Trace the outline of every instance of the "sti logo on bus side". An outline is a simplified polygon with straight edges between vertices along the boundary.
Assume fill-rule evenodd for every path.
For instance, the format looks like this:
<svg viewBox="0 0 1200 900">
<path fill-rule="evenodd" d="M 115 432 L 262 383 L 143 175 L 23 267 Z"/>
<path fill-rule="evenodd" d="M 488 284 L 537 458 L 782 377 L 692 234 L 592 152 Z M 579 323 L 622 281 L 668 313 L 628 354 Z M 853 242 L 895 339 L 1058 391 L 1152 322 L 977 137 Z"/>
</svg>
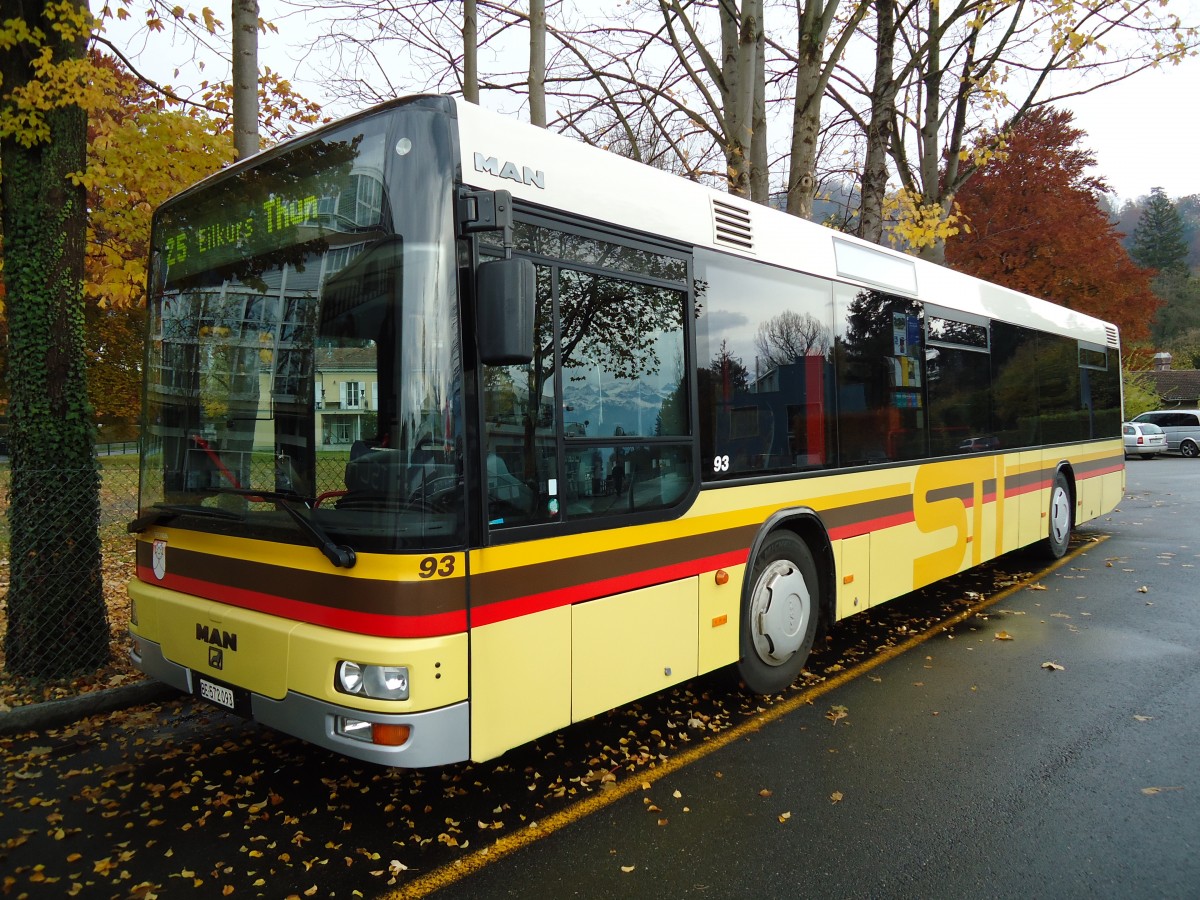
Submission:
<svg viewBox="0 0 1200 900">
<path fill-rule="evenodd" d="M 237 634 L 224 631 L 198 623 L 196 623 L 196 639 L 212 646 L 236 652 L 237 648 Z"/>
<path fill-rule="evenodd" d="M 518 167 L 514 162 L 506 161 L 502 164 L 494 157 L 486 157 L 477 151 L 474 155 L 474 166 L 477 171 L 487 173 L 497 177 L 511 180 L 544 190 L 545 186 L 545 176 L 543 170 L 534 170 L 526 166 Z"/>
</svg>

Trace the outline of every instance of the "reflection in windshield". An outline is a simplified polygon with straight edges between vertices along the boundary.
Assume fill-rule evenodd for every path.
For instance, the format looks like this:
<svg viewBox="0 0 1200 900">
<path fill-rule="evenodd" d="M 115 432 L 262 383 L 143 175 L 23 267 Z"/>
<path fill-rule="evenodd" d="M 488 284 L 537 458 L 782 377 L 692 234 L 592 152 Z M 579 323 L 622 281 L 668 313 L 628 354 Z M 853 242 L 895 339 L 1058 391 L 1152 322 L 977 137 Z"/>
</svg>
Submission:
<svg viewBox="0 0 1200 900">
<path fill-rule="evenodd" d="M 141 502 L 144 517 L 156 506 L 192 526 L 300 542 L 306 529 L 362 551 L 446 545 L 460 528 L 462 504 L 451 228 L 443 214 L 451 194 L 436 146 L 394 163 L 388 159 L 389 131 L 417 113 L 403 108 L 344 127 L 166 206 L 156 222 L 156 235 Z M 236 519 L 190 514 L 197 507 L 237 513 Z M 437 143 L 429 128 L 413 128 L 431 144 Z"/>
<path fill-rule="evenodd" d="M 515 229 L 519 249 L 555 260 L 536 264 L 537 296 L 534 356 L 529 364 L 483 367 L 482 380 L 487 460 L 488 525 L 495 530 L 667 509 L 682 499 L 693 483 L 685 361 L 686 264 L 678 257 L 526 223 Z M 604 267 L 604 272 L 587 271 L 586 267 Z"/>
</svg>

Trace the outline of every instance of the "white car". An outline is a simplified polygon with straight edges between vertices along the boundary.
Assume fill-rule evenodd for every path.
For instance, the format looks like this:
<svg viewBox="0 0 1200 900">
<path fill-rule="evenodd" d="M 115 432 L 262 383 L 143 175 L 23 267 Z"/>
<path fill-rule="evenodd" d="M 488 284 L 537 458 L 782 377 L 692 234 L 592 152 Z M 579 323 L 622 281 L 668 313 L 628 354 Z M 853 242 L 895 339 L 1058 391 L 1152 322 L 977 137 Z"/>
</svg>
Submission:
<svg viewBox="0 0 1200 900">
<path fill-rule="evenodd" d="M 1127 459 L 1133 456 L 1149 459 L 1167 450 L 1167 440 L 1163 429 L 1153 423 L 1143 422 L 1123 423 L 1124 449 L 1124 454 Z"/>
<path fill-rule="evenodd" d="M 1183 456 L 1189 458 L 1200 458 L 1200 410 L 1192 409 L 1148 411 L 1133 417 L 1131 424 L 1151 423 L 1162 429 L 1166 437 L 1166 451 L 1177 451 Z"/>
</svg>

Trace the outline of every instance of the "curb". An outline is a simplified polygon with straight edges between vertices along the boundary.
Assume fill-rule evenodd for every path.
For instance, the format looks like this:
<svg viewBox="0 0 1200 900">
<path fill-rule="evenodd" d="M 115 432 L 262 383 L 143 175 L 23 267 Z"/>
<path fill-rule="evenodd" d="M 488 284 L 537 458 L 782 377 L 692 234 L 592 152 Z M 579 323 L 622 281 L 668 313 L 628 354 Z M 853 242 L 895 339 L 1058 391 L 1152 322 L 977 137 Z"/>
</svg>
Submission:
<svg viewBox="0 0 1200 900">
<path fill-rule="evenodd" d="M 176 689 L 159 681 L 144 681 L 136 684 L 90 692 L 73 698 L 23 705 L 0 714 L 0 737 L 28 732 L 43 731 L 65 725 L 85 717 L 145 704 L 165 701 L 183 695 Z"/>
</svg>

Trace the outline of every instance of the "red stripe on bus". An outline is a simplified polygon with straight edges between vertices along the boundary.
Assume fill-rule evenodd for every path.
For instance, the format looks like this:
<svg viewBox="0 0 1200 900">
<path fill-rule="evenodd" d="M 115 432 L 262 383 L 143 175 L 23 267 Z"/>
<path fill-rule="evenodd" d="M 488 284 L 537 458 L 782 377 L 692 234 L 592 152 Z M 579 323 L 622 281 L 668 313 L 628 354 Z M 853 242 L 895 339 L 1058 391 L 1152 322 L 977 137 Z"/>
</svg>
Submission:
<svg viewBox="0 0 1200 900">
<path fill-rule="evenodd" d="M 1015 488 L 1011 489 L 1006 488 L 1006 496 L 1016 496 L 1049 488 L 1052 482 L 1048 479 L 1033 483 L 1019 486 Z"/>
<path fill-rule="evenodd" d="M 691 577 L 723 567 L 745 563 L 749 552 L 747 548 L 718 555 L 563 588 L 538 594 L 519 597 L 475 607 L 472 613 L 472 627 L 482 626 L 560 607 Z"/>
<path fill-rule="evenodd" d="M 145 583 L 283 618 L 371 636 L 405 638 L 437 637 L 465 632 L 467 625 L 466 610 L 418 616 L 405 616 L 348 611 L 225 585 L 219 585 L 197 579 L 168 574 L 161 580 L 155 578 L 150 568 L 138 566 L 137 576 Z"/>
<path fill-rule="evenodd" d="M 1125 468 L 1123 463 L 1119 463 L 1103 467 L 1084 471 L 1079 476 L 1080 480 L 1110 474 L 1122 471 Z"/>
<path fill-rule="evenodd" d="M 910 523 L 915 521 L 914 513 L 910 510 L 905 512 L 830 528 L 828 532 L 830 539 L 839 540 L 867 534 L 875 531 Z"/>
</svg>

